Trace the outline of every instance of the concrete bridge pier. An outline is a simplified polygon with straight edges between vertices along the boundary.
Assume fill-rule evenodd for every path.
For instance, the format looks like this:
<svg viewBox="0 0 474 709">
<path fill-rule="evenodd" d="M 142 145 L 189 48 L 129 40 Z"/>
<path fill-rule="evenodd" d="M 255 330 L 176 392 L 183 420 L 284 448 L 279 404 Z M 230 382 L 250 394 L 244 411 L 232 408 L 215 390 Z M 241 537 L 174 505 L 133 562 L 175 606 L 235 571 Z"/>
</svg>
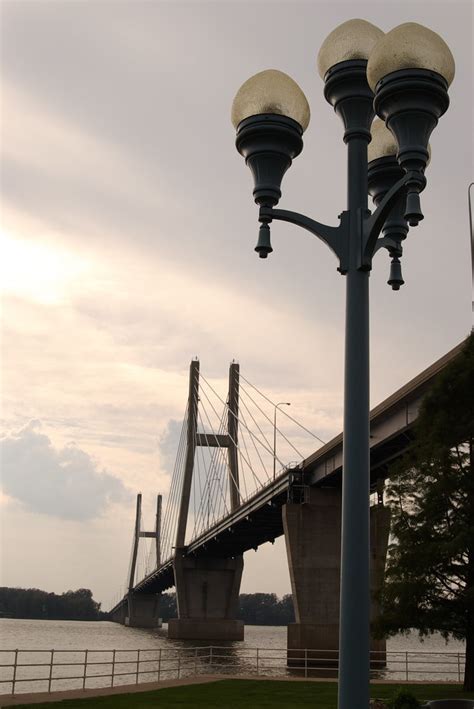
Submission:
<svg viewBox="0 0 474 709">
<path fill-rule="evenodd" d="M 160 608 L 159 603 L 161 594 L 150 594 L 129 592 L 127 600 L 127 604 L 123 606 L 126 613 L 124 621 L 125 626 L 143 628 L 155 628 L 161 626 L 161 621 L 159 613 Z"/>
<path fill-rule="evenodd" d="M 296 651 L 307 649 L 309 664 L 315 666 L 330 666 L 338 660 L 339 636 L 340 550 L 341 546 L 341 490 L 329 488 L 309 488 L 309 500 L 303 504 L 287 503 L 282 510 L 284 531 L 296 619 L 296 623 L 288 625 L 287 645 L 289 665 L 303 666 L 305 656 Z M 389 512 L 381 505 L 371 509 L 371 550 L 372 554 L 371 585 L 373 593 L 379 588 L 383 578 L 389 527 Z M 371 650 L 378 650 L 378 665 L 385 664 L 385 641 L 372 641 Z M 372 612 L 374 617 L 378 609 L 373 603 Z"/>
<path fill-rule="evenodd" d="M 236 619 L 238 612 L 240 584 L 243 568 L 243 555 L 226 559 L 187 558 L 177 554 L 174 561 L 174 567 L 178 613 L 179 617 L 168 621 L 168 637 L 174 639 L 205 640 L 244 640 L 244 623 Z"/>
<path fill-rule="evenodd" d="M 341 491 L 336 489 L 318 489 L 308 488 L 309 500 L 303 504 L 295 503 L 288 503 L 282 508 L 283 523 L 294 605 L 296 622 L 288 625 L 287 645 L 288 651 L 288 664 L 301 666 L 305 660 L 298 651 L 304 649 L 312 650 L 309 656 L 310 661 L 321 660 L 333 657 L 337 659 L 338 647 L 339 613 Z"/>
</svg>

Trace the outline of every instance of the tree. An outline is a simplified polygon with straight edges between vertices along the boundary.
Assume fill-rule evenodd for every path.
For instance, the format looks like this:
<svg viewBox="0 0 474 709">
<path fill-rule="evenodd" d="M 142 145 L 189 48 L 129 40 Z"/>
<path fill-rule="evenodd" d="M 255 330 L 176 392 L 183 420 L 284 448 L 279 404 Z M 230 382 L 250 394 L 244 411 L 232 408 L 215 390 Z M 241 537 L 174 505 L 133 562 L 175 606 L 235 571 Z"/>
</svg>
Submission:
<svg viewBox="0 0 474 709">
<path fill-rule="evenodd" d="M 279 602 L 279 607 L 280 615 L 278 624 L 287 625 L 295 622 L 295 617 L 293 601 L 292 594 L 285 594 Z"/>
<path fill-rule="evenodd" d="M 392 470 L 387 489 L 387 502 L 392 512 L 392 543 L 389 549 L 385 579 L 381 594 L 382 611 L 375 628 L 378 635 L 391 635 L 417 628 L 420 637 L 439 631 L 446 640 L 450 637 L 466 641 L 466 657 L 464 683 L 465 690 L 474 690 L 474 479 L 472 463 L 474 432 L 474 334 L 464 342 L 463 350 L 444 371 L 424 399 L 417 422 L 414 445 L 406 456 Z"/>
<path fill-rule="evenodd" d="M 163 621 L 166 622 L 171 618 L 177 618 L 177 614 L 176 593 L 163 593 L 160 598 L 160 615 Z"/>
<path fill-rule="evenodd" d="M 291 594 L 285 595 L 279 600 L 275 593 L 254 593 L 252 594 L 240 594 L 239 601 L 239 619 L 243 620 L 245 624 L 254 625 L 286 625 L 294 621 L 294 612 L 292 598 Z"/>
</svg>

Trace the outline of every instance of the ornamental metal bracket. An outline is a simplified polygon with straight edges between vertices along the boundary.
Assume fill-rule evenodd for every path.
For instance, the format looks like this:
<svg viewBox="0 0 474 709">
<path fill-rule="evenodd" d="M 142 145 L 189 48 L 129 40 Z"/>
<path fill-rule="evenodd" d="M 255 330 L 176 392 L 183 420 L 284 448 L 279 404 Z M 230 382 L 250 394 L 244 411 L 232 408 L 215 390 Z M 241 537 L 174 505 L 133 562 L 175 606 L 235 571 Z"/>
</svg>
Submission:
<svg viewBox="0 0 474 709">
<path fill-rule="evenodd" d="M 304 215 L 292 211 L 270 208 L 272 207 L 262 206 L 259 212 L 259 221 L 266 223 L 270 223 L 273 219 L 289 222 L 305 229 L 324 242 L 333 252 L 339 260 L 339 265 L 338 269 L 342 275 L 348 272 L 349 224 L 349 211 L 344 211 L 339 215 L 340 223 L 337 227 L 323 224 L 316 221 Z"/>
<path fill-rule="evenodd" d="M 381 243 L 378 246 L 379 235 L 383 228 L 384 224 L 397 200 L 401 191 L 405 189 L 406 184 L 413 179 L 413 174 L 408 171 L 399 181 L 394 184 L 384 197 L 373 214 L 362 219 L 363 231 L 361 262 L 359 268 L 362 270 L 371 270 L 372 258 L 376 251 L 381 247 L 389 247 L 388 243 Z"/>
</svg>

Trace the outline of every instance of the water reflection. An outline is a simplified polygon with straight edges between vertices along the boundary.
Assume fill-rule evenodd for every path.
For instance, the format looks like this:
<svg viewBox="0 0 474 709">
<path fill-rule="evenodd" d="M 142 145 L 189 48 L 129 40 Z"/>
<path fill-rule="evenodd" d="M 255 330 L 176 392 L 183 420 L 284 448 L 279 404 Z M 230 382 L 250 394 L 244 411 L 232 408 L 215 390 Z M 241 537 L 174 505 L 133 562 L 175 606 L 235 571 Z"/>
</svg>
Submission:
<svg viewBox="0 0 474 709">
<path fill-rule="evenodd" d="M 105 622 L 48 621 L 0 619 L 0 664 L 8 665 L 14 661 L 14 648 L 19 648 L 22 663 L 28 663 L 28 667 L 17 667 L 17 691 L 46 691 L 50 685 L 52 689 L 95 687 L 146 682 L 200 673 L 283 675 L 336 677 L 333 657 L 321 656 L 312 652 L 289 651 L 290 661 L 287 666 L 286 627 L 246 626 L 245 641 L 217 641 L 209 648 L 209 642 L 168 640 L 166 626 L 160 629 L 138 629 Z M 462 680 L 464 665 L 464 644 L 453 642 L 446 647 L 443 639 L 435 636 L 420 644 L 416 635 L 393 638 L 387 642 L 387 667 L 373 672 L 374 677 L 412 680 L 433 678 L 440 679 Z M 12 667 L 0 667 L 0 680 L 9 680 L 0 686 L 0 694 L 11 691 Z M 51 671 L 51 657 L 55 662 Z"/>
</svg>

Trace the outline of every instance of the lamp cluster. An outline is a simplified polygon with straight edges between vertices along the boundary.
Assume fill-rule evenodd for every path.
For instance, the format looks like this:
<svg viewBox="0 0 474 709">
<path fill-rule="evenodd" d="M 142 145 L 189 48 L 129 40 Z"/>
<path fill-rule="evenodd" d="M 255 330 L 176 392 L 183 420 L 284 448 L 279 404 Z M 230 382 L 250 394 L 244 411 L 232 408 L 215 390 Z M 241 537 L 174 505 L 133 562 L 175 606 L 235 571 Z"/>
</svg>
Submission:
<svg viewBox="0 0 474 709">
<path fill-rule="evenodd" d="M 360 159 L 367 161 L 367 189 L 376 207 L 375 214 L 364 214 L 363 253 L 358 267 L 369 271 L 373 254 L 382 246 L 388 250 L 392 260 L 388 283 L 396 290 L 403 284 L 400 261 L 402 245 L 410 227 L 416 226 L 423 217 L 419 196 L 426 185 L 425 170 L 430 158 L 429 138 L 439 119 L 449 106 L 448 88 L 454 77 L 454 59 L 448 46 L 438 34 L 417 23 L 405 23 L 386 33 L 366 20 L 353 19 L 337 27 L 323 42 L 317 58 L 318 71 L 325 83 L 324 95 L 345 123 L 344 141 L 348 143 L 354 138 L 364 139 L 366 152 Z M 272 251 L 269 224 L 274 218 L 299 224 L 324 240 L 340 258 L 339 271 L 346 273 L 344 240 L 350 231 L 335 233 L 336 228 L 326 227 L 295 213 L 274 209 L 281 196 L 281 182 L 284 174 L 303 147 L 302 136 L 310 121 L 310 109 L 306 97 L 296 82 L 283 72 L 271 69 L 256 74 L 245 82 L 236 94 L 232 108 L 232 121 L 237 131 L 236 146 L 253 173 L 255 202 L 259 205 L 261 226 L 256 250 L 263 259 Z"/>
<path fill-rule="evenodd" d="M 236 94 L 232 109 L 232 120 L 237 131 L 236 145 L 254 175 L 254 199 L 259 206 L 260 232 L 256 250 L 263 259 L 271 252 L 270 225 L 274 219 L 293 223 L 312 233 L 329 246 L 339 260 L 338 270 L 346 276 L 346 302 L 342 486 L 338 709 L 363 709 L 369 707 L 370 549 L 370 459 L 369 276 L 374 254 L 382 247 L 392 256 L 388 284 L 397 291 L 403 283 L 400 261 L 402 245 L 410 227 L 416 226 L 423 217 L 419 197 L 426 185 L 425 171 L 429 158 L 429 138 L 439 119 L 449 106 L 448 88 L 454 76 L 454 58 L 444 41 L 435 32 L 415 23 L 402 24 L 386 34 L 370 23 L 356 18 L 337 27 L 325 40 L 318 55 L 318 70 L 324 81 L 324 96 L 342 120 L 347 151 L 348 203 L 337 226 L 327 226 L 299 213 L 277 208 L 284 174 L 303 147 L 303 134 L 311 118 L 308 103 L 299 86 L 287 75 L 275 70 L 261 72 L 247 81 Z M 373 214 L 368 209 L 369 193 L 376 205 Z"/>
</svg>

